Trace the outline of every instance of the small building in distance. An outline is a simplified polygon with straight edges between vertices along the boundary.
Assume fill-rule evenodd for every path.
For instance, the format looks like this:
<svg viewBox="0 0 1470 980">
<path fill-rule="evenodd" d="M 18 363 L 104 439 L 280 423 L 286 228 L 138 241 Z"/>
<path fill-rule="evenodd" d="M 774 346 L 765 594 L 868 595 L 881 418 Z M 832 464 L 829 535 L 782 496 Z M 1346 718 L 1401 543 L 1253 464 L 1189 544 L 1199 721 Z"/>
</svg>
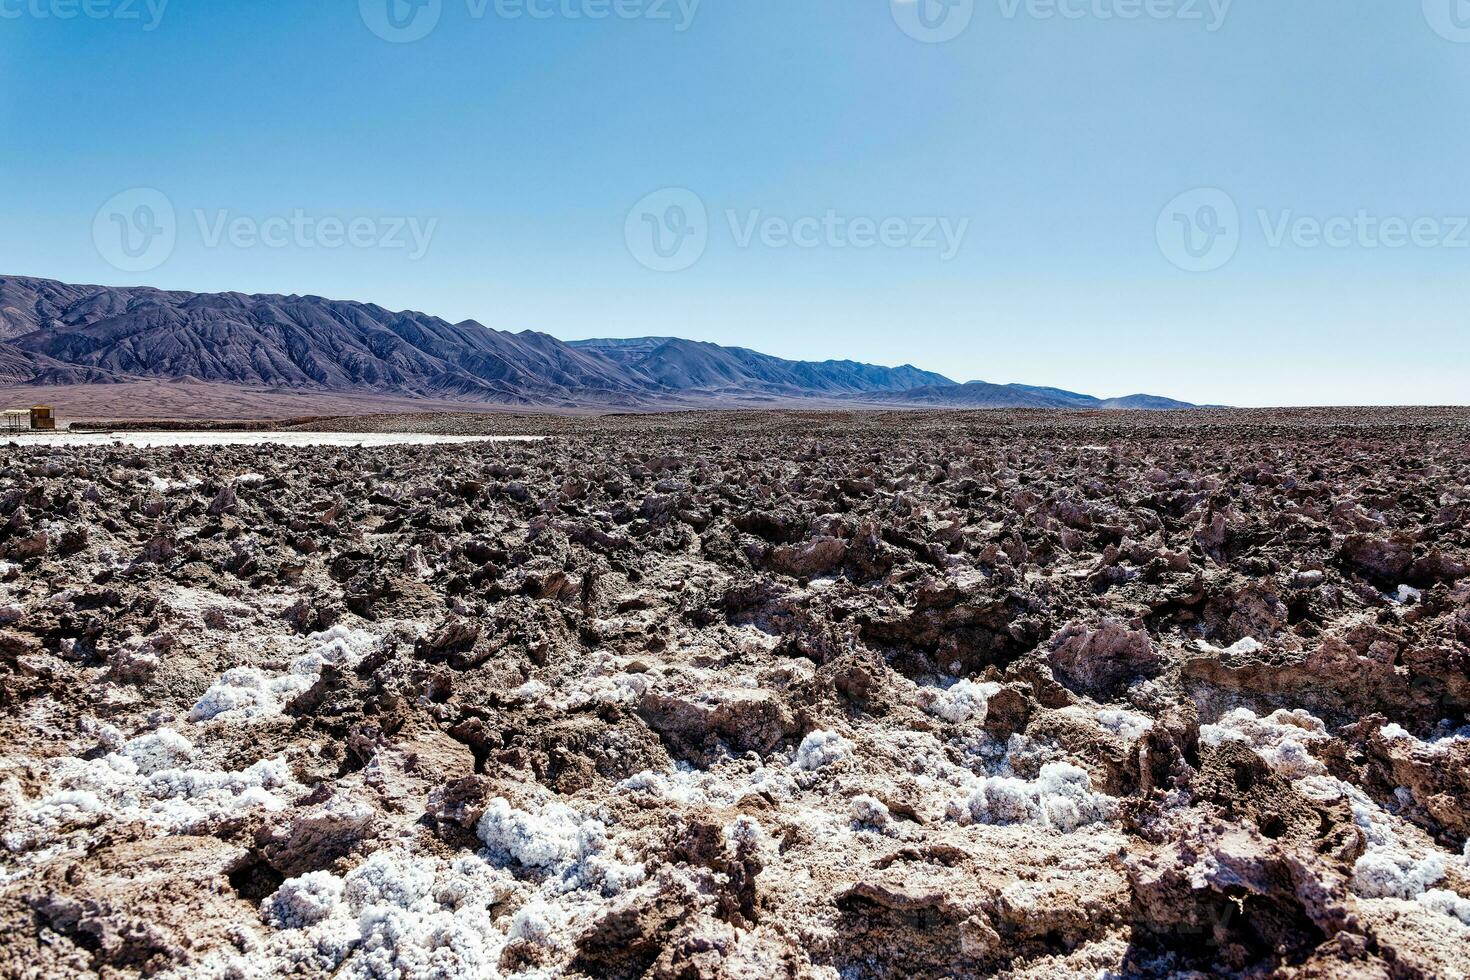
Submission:
<svg viewBox="0 0 1470 980">
<path fill-rule="evenodd" d="M 0 432 L 49 431 L 56 431 L 56 420 L 51 406 L 34 406 L 28 410 L 15 408 L 0 412 Z"/>
</svg>

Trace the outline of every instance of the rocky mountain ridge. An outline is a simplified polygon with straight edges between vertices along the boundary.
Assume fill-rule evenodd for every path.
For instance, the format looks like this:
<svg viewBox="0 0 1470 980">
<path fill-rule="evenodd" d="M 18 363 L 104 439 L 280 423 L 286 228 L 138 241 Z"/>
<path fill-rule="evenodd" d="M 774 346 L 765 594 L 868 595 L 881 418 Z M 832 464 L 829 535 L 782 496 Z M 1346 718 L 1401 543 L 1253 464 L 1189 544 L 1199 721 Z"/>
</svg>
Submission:
<svg viewBox="0 0 1470 980">
<path fill-rule="evenodd" d="M 547 408 L 693 408 L 713 405 L 795 403 L 1064 408 L 1177 408 L 1187 404 L 1145 395 L 1106 400 L 1059 389 L 956 382 L 909 365 L 886 367 L 846 360 L 792 361 L 750 350 L 675 338 L 594 339 L 564 342 L 541 332 L 501 332 L 471 320 L 455 323 L 414 311 L 395 312 L 373 304 L 295 295 L 206 294 L 149 288 L 76 285 L 36 278 L 0 276 L 0 384 L 95 384 L 184 379 L 281 391 L 376 395 Z"/>
</svg>

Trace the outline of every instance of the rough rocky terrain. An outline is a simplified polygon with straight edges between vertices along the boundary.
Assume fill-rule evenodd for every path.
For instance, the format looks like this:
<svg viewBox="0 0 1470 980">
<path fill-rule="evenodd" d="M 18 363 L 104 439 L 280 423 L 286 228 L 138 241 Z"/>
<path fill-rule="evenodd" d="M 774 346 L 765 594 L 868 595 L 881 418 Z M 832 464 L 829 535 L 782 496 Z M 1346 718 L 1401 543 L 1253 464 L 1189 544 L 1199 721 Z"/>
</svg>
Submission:
<svg viewBox="0 0 1470 980">
<path fill-rule="evenodd" d="M 1271 976 L 1433 978 L 1470 976 L 1470 410 L 1084 415 L 1027 414 L 723 415 L 571 420 L 396 417 L 335 425 L 553 433 L 547 442 L 376 448 L 79 448 L 31 440 L 0 448 L 0 977 L 599 977 L 730 978 Z"/>
</svg>

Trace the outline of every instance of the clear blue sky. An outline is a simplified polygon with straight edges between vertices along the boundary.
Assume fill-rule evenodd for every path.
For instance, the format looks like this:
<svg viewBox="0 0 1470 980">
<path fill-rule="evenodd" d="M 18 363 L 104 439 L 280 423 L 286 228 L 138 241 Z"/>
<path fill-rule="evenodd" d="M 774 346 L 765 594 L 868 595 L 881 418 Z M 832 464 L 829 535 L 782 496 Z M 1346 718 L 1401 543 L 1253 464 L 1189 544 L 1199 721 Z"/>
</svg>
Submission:
<svg viewBox="0 0 1470 980">
<path fill-rule="evenodd" d="M 145 0 L 0 0 L 0 273 L 186 289 L 316 293 L 572 338 L 669 334 L 745 346 L 788 357 L 910 362 L 957 378 L 1056 385 L 1106 395 L 1143 391 L 1232 404 L 1470 403 L 1470 184 L 1470 35 L 1438 0 L 1237 0 L 1220 19 L 1207 0 L 1059 0 L 1074 16 L 1045 17 L 1047 0 L 957 0 L 969 26 L 944 44 L 916 41 L 926 21 L 946 33 L 962 20 L 939 20 L 937 1 L 703 0 L 690 19 L 674 0 L 534 0 L 549 17 L 507 17 L 477 0 L 438 0 L 434 29 L 413 43 L 389 43 L 383 0 L 170 0 L 156 21 Z M 176 244 L 157 267 L 129 273 L 106 261 L 93 230 L 98 210 L 114 195 L 138 187 L 160 190 L 176 212 Z M 367 219 L 384 236 L 398 217 L 434 223 L 427 250 L 333 247 L 294 232 L 284 247 L 209 240 L 220 216 L 261 225 L 299 213 L 307 219 Z M 652 271 L 629 245 L 630 208 L 666 187 L 690 189 L 706 211 L 704 254 L 682 271 Z M 900 219 L 906 242 L 932 218 L 969 222 L 958 250 L 853 245 L 853 226 L 797 229 L 814 248 L 740 236 L 755 212 L 762 218 Z M 1208 223 L 1197 196 L 1165 214 L 1177 194 L 1218 187 L 1239 210 L 1234 257 L 1213 271 L 1183 271 L 1168 229 Z M 1420 242 L 1389 249 L 1393 227 L 1337 225 L 1337 248 L 1296 229 L 1272 244 L 1282 218 L 1355 219 L 1418 221 Z M 429 22 L 397 9 L 410 31 Z"/>
</svg>

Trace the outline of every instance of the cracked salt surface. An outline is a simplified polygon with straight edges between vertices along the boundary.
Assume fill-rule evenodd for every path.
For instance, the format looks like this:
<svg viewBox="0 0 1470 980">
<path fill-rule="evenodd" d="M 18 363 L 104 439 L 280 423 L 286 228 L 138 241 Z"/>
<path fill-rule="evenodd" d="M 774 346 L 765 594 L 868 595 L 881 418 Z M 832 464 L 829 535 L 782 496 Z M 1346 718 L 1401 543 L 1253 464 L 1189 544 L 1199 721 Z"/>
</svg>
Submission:
<svg viewBox="0 0 1470 980">
<path fill-rule="evenodd" d="M 110 751 L 97 759 L 57 758 L 44 763 L 50 790 L 29 803 L 13 779 L 3 787 L 17 808 L 9 829 L 0 838 L 0 846 L 13 855 L 63 846 L 68 835 L 111 821 L 143 823 L 169 834 L 186 833 L 229 814 L 256 808 L 279 810 L 286 806 L 279 791 L 299 789 L 284 758 L 261 759 L 238 773 L 191 766 L 197 751 L 187 736 L 166 727 L 127 740 L 108 725 L 100 737 Z M 325 664 L 355 665 L 375 646 L 377 639 L 369 633 L 340 626 L 307 637 L 308 652 L 294 659 L 288 673 L 273 675 L 252 667 L 237 667 L 226 672 L 195 705 L 187 720 L 192 725 L 215 720 L 240 722 L 280 713 L 286 701 L 315 684 Z"/>
<path fill-rule="evenodd" d="M 1200 743 L 1209 746 L 1232 740 L 1247 745 L 1277 772 L 1291 780 L 1299 793 L 1316 801 L 1346 800 L 1365 841 L 1367 850 L 1355 863 L 1351 888 L 1355 894 L 1364 899 L 1393 899 L 1415 902 L 1420 906 L 1470 925 L 1470 902 L 1448 890 L 1430 888 L 1445 878 L 1447 861 L 1455 860 L 1420 838 L 1406 822 L 1372 800 L 1359 788 L 1327 774 L 1326 766 L 1310 753 L 1310 744 L 1329 740 L 1324 722 L 1302 709 L 1280 709 L 1261 718 L 1245 707 L 1226 714 L 1217 724 L 1200 726 Z M 1384 728 L 1385 738 L 1412 737 L 1394 724 Z"/>
<path fill-rule="evenodd" d="M 299 790 L 284 759 L 263 759 L 238 772 L 188 767 L 195 750 L 187 738 L 167 728 L 132 739 L 104 757 L 87 760 L 68 758 L 50 760 L 45 767 L 52 790 L 33 802 L 20 804 L 0 844 L 13 855 L 64 845 L 67 834 L 89 830 L 107 822 L 142 823 L 167 834 L 188 833 L 226 815 L 259 807 L 270 811 L 284 808 L 281 791 Z M 18 786 L 7 786 L 12 798 L 19 796 Z"/>
<path fill-rule="evenodd" d="M 261 938 L 242 936 L 244 955 L 216 954 L 197 964 L 197 975 L 261 978 L 303 971 L 351 977 L 501 977 L 501 954 L 513 943 L 546 950 L 565 950 L 576 932 L 610 900 L 646 883 L 644 864 L 623 854 L 604 821 L 549 798 L 516 806 L 501 798 L 493 799 L 475 828 L 485 848 L 447 861 L 410 847 L 380 851 L 342 876 L 320 869 L 286 880 L 260 904 L 261 921 L 272 930 Z M 108 724 L 96 732 L 106 754 L 93 759 L 61 758 L 46 762 L 48 791 L 29 803 L 12 779 L 2 787 L 17 805 L 0 843 L 10 860 L 0 862 L 0 880 L 15 880 L 50 853 L 113 822 L 141 825 L 163 835 L 196 834 L 217 821 L 253 810 L 279 811 L 304 792 L 284 758 L 263 759 L 236 773 L 200 765 L 200 753 L 185 734 L 164 727 L 128 739 Z M 325 664 L 352 666 L 377 646 L 375 635 L 339 625 L 306 638 L 306 649 L 279 675 L 248 666 L 228 670 L 196 704 L 182 731 L 220 724 L 244 725 L 279 712 L 285 700 L 314 684 Z M 542 968 L 528 967 L 504 971 L 522 977 L 548 975 Z"/>
<path fill-rule="evenodd" d="M 956 724 L 972 721 L 983 723 L 987 714 L 989 698 L 1000 690 L 1001 685 L 994 683 L 977 683 L 962 678 L 947 689 L 936 695 L 926 709 L 930 713 Z"/>
<path fill-rule="evenodd" d="M 476 826 L 485 849 L 449 860 L 408 850 L 379 851 L 342 877 L 318 870 L 287 880 L 260 905 L 264 921 L 275 930 L 252 955 L 229 962 L 224 972 L 243 977 L 266 977 L 296 970 L 331 972 L 344 977 L 454 977 L 545 976 L 548 971 L 532 968 L 501 970 L 502 953 L 512 942 L 547 949 L 565 949 L 576 929 L 604 907 L 606 901 L 646 882 L 643 864 L 619 860 L 604 823 L 550 799 L 522 809 L 496 797 Z"/>
<path fill-rule="evenodd" d="M 1061 833 L 1069 833 L 1082 827 L 1108 821 L 1115 813 L 1116 801 L 1104 794 L 1093 791 L 1089 774 L 1077 766 L 1064 762 L 1053 762 L 1043 765 L 1035 781 L 1008 776 L 991 776 L 980 779 L 977 788 L 965 798 L 951 802 L 946 816 L 960 824 L 1023 824 L 1041 827 Z"/>
<path fill-rule="evenodd" d="M 1452 722 L 1446 720 L 1441 722 L 1439 733 L 1427 740 L 1417 739 L 1396 723 L 1387 724 L 1380 729 L 1381 736 L 1387 740 L 1407 740 L 1415 743 L 1416 750 L 1433 754 L 1445 754 L 1455 745 L 1461 742 L 1470 741 L 1470 725 L 1455 729 Z"/>
<path fill-rule="evenodd" d="M 506 442 L 536 442 L 546 438 L 537 436 L 466 436 L 408 433 L 266 432 L 220 431 L 186 431 L 152 432 L 132 432 L 82 433 L 67 432 L 44 435 L 23 435 L 18 440 L 25 445 L 35 444 L 60 447 L 105 446 L 122 445 L 140 448 L 183 446 L 225 446 L 350 447 L 414 446 Z"/>
<path fill-rule="evenodd" d="M 233 720 L 250 719 L 280 714 L 290 699 L 310 689 L 320 678 L 323 667 L 328 664 L 353 667 L 372 651 L 378 640 L 372 634 L 339 625 L 307 637 L 310 651 L 292 661 L 288 673 L 271 674 L 254 667 L 235 667 L 225 672 L 192 707 L 188 717 L 191 722 L 202 722 L 225 716 Z"/>
<path fill-rule="evenodd" d="M 1055 529 L 1080 549 L 1003 567 L 1015 521 L 947 521 L 958 495 L 984 508 L 973 486 L 941 498 L 922 451 L 910 473 L 868 462 L 852 493 L 903 488 L 914 539 L 964 545 L 930 573 L 855 525 L 843 534 L 898 562 L 893 580 L 762 578 L 762 546 L 701 510 L 711 527 L 605 539 L 640 576 L 607 570 L 531 510 L 555 493 L 562 519 L 606 527 L 687 484 L 692 500 L 806 519 L 808 535 L 840 530 L 787 463 L 743 472 L 744 448 L 703 457 L 651 442 L 645 455 L 551 467 L 536 447 L 453 452 L 332 450 L 333 473 L 301 475 L 274 450 L 171 450 L 163 464 L 139 468 L 126 450 L 103 470 L 81 449 L 92 484 L 55 483 L 17 497 L 58 554 L 63 534 L 89 526 L 87 551 L 44 561 L 47 579 L 1 561 L 0 631 L 41 641 L 20 680 L 21 766 L 0 772 L 0 809 L 24 850 L 0 854 L 0 880 L 12 868 L 9 975 L 29 956 L 51 977 L 103 950 L 158 952 L 167 976 L 616 976 L 623 946 L 657 947 L 670 976 L 694 953 L 726 977 L 904 975 L 1118 976 L 1159 937 L 1174 975 L 1215 960 L 1177 920 L 1232 905 L 1232 875 L 1261 873 L 1259 916 L 1221 921 L 1220 948 L 1255 950 L 1250 927 L 1289 952 L 1246 964 L 1259 975 L 1308 955 L 1328 964 L 1340 946 L 1297 951 L 1297 898 L 1310 892 L 1365 925 L 1350 934 L 1429 976 L 1468 975 L 1464 839 L 1435 837 L 1418 800 L 1462 780 L 1433 776 L 1462 759 L 1462 717 L 1445 723 L 1370 686 L 1398 668 L 1436 684 L 1458 661 L 1415 667 L 1430 641 L 1456 645 L 1466 619 L 1435 590 L 1405 621 L 1414 657 L 1373 589 L 1343 590 L 1328 533 L 1315 551 L 1272 552 L 1276 585 L 1243 592 L 1236 576 L 1204 574 L 1210 615 L 1149 636 L 1167 667 L 1064 697 L 1045 682 L 1045 627 L 1127 614 L 1147 581 L 1112 599 L 1044 574 L 1031 594 L 1012 574 L 1079 567 L 1094 539 Z M 1205 721 L 1261 748 L 1304 794 L 1332 795 L 1319 853 L 1285 840 L 1244 809 L 1233 827 L 1211 797 L 1229 775 L 1160 780 L 1162 753 L 1182 750 Z M 1307 619 L 1359 652 L 1367 684 L 1312 660 L 1301 706 L 1322 715 L 1269 715 L 1294 682 L 1255 692 L 1178 686 L 1174 665 L 1226 659 L 1298 666 L 1315 647 L 1275 625 L 1286 577 L 1324 587 Z M 1036 655 L 984 674 L 965 650 L 972 605 L 1004 595 L 1038 614 Z M 475 622 L 496 656 L 471 672 L 445 667 L 421 647 L 449 617 Z M 383 573 L 404 590 L 368 621 L 338 610 L 339 572 Z M 1201 571 L 1197 558 L 1172 563 L 1192 525 L 1120 551 L 1128 564 L 1162 559 L 1182 589 Z M 1352 797 L 1319 765 L 1366 743 L 1375 760 L 1369 805 Z M 506 598 L 481 605 L 443 584 L 482 556 L 504 568 Z M 514 478 L 513 502 L 462 501 L 429 461 L 450 457 L 493 497 Z M 550 580 L 595 567 L 599 594 L 579 621 L 573 591 Z M 362 668 L 351 635 L 304 637 L 305 630 L 346 622 L 380 637 Z M 338 474 L 363 480 L 335 521 L 317 520 L 334 495 L 319 484 Z M 1023 513 L 1058 485 L 1050 479 L 992 489 Z M 76 646 L 58 619 L 94 614 L 108 624 L 97 644 Z M 178 562 L 142 562 L 159 519 L 169 519 Z M 63 926 L 35 936 L 28 897 L 48 893 Z M 715 544 L 750 545 L 751 573 L 724 575 Z M 202 574 L 182 559 L 260 562 L 254 575 Z M 1157 495 L 1214 493 L 1231 481 L 1187 475 Z M 886 500 L 850 505 L 836 482 L 831 497 L 883 529 Z M 1308 810 L 1273 777 L 1257 798 Z M 960 585 L 982 554 L 996 558 L 997 575 Z M 480 763 L 480 746 L 515 745 L 505 765 Z M 1363 834 L 1384 833 L 1366 862 L 1353 820 L 1361 813 Z M 95 765 L 75 775 L 51 759 L 63 751 Z M 934 659 L 887 659 L 902 647 L 930 647 Z M 1237 485 L 1242 496 L 1273 486 L 1260 472 Z M 387 713 L 401 731 L 355 727 Z M 1242 702 L 1265 717 L 1217 717 Z M 390 523 L 411 509 L 435 526 Z M 263 761 L 288 762 L 279 787 Z M 976 484 L 1003 483 L 981 464 Z M 743 478 L 757 499 L 732 498 Z"/>
</svg>

